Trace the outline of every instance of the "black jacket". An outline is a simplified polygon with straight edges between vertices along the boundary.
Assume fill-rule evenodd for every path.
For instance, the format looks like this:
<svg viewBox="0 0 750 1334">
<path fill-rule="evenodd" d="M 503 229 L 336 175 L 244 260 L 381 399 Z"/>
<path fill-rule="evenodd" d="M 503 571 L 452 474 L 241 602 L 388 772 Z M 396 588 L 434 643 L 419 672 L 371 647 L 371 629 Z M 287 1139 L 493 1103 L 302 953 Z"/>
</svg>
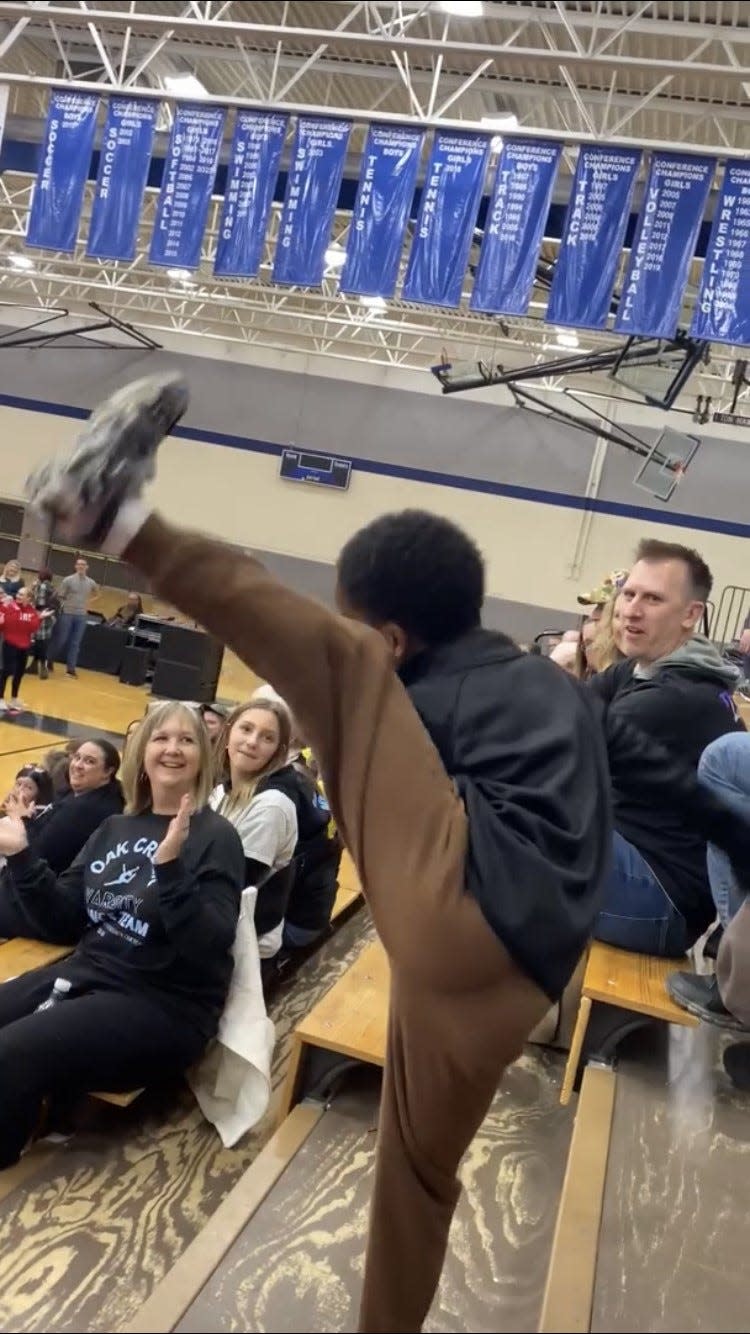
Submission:
<svg viewBox="0 0 750 1334">
<path fill-rule="evenodd" d="M 708 644 L 691 658 L 688 650 L 681 665 L 677 654 L 647 679 L 637 678 L 633 661 L 625 661 L 592 678 L 589 688 L 601 702 L 610 726 L 622 722 L 638 733 L 629 764 L 613 763 L 612 772 L 615 829 L 643 855 L 673 903 L 697 937 L 716 916 L 706 870 L 706 833 L 684 788 L 690 775 L 694 778 L 700 756 L 709 743 L 728 732 L 746 730 L 735 710 L 731 694 L 732 670 Z M 661 748 L 661 791 L 653 787 L 649 776 L 653 771 L 653 744 Z"/>
<path fill-rule="evenodd" d="M 612 833 L 607 756 L 595 706 L 576 681 L 547 660 L 524 654 L 510 638 L 478 628 L 455 641 L 411 658 L 400 675 L 465 804 L 470 829 L 465 887 L 477 900 L 486 919 L 522 969 L 553 999 L 561 994 L 590 935 L 599 905 L 600 891 L 610 857 Z"/>
<path fill-rule="evenodd" d="M 123 809 L 123 795 L 119 782 L 113 780 L 107 784 L 77 796 L 71 792 L 56 801 L 42 814 L 27 825 L 28 839 L 37 856 L 46 862 L 53 872 L 60 873 L 70 866 L 95 830 L 110 816 L 121 813 Z"/>
<path fill-rule="evenodd" d="M 256 904 L 255 923 L 259 936 L 271 931 L 289 912 L 290 906 L 294 903 L 291 919 L 298 925 L 326 926 L 328 917 L 321 921 L 329 906 L 330 894 L 328 882 L 324 878 L 322 884 L 323 904 L 319 903 L 320 894 L 307 904 L 301 915 L 298 909 L 300 901 L 305 902 L 304 884 L 312 871 L 316 872 L 325 864 L 338 859 L 338 848 L 327 836 L 330 813 L 327 803 L 323 802 L 312 778 L 299 771 L 294 764 L 289 764 L 260 781 L 258 793 L 272 789 L 283 792 L 294 804 L 297 816 L 298 838 L 291 866 L 282 868 L 260 883 Z"/>
</svg>

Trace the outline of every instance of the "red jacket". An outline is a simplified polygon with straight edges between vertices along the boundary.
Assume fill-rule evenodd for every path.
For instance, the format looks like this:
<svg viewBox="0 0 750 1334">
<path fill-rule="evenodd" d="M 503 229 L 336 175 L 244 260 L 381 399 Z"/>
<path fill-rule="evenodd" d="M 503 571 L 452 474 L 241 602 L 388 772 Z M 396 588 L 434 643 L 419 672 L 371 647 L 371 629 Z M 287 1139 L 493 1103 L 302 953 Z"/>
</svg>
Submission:
<svg viewBox="0 0 750 1334">
<path fill-rule="evenodd" d="M 30 605 L 22 606 L 14 602 L 9 602 L 0 607 L 0 624 L 3 639 L 9 644 L 17 648 L 26 650 L 30 648 L 32 639 L 41 624 L 40 614 Z"/>
</svg>

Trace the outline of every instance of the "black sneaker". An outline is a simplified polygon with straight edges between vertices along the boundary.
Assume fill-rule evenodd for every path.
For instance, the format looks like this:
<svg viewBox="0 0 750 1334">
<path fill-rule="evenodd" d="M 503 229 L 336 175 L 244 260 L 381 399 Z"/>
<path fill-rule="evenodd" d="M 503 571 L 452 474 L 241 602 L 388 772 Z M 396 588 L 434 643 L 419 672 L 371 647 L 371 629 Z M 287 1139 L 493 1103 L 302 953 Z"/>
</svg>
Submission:
<svg viewBox="0 0 750 1334">
<path fill-rule="evenodd" d="M 735 1043 L 727 1047 L 723 1054 L 723 1062 L 726 1072 L 734 1086 L 743 1091 L 750 1091 L 750 1043 L 745 1042 L 741 1043 Z"/>
<path fill-rule="evenodd" d="M 66 675 L 75 678 L 78 676 L 77 671 L 73 669 L 66 669 Z"/>
<path fill-rule="evenodd" d="M 728 1011 L 722 1002 L 716 977 L 691 973 L 678 972 L 669 976 L 666 981 L 667 991 L 677 1004 L 700 1019 L 718 1026 L 738 1031 L 746 1031 L 745 1026 Z"/>
<path fill-rule="evenodd" d="M 33 473 L 26 482 L 26 492 L 31 508 L 48 519 L 68 541 L 96 548 L 105 540 L 121 507 L 126 500 L 138 496 L 147 482 L 154 476 L 156 448 L 184 414 L 189 398 L 187 386 L 181 375 L 171 372 L 139 380 L 118 391 L 98 407 L 89 418 L 73 452 L 67 459 L 51 461 Z"/>
</svg>

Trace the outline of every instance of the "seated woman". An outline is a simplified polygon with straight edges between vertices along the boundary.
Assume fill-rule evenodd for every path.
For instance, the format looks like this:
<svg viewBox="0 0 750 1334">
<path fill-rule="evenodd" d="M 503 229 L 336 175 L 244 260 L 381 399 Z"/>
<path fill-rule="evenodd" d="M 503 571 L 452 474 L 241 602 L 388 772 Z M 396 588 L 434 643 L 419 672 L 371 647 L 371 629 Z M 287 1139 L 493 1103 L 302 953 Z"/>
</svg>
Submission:
<svg viewBox="0 0 750 1334">
<path fill-rule="evenodd" d="M 137 617 L 143 614 L 142 600 L 139 594 L 135 592 L 129 592 L 126 603 L 119 607 L 115 613 L 106 623 L 110 628 L 132 629 Z"/>
<path fill-rule="evenodd" d="M 46 811 L 35 820 L 29 830 L 29 837 L 38 856 L 48 864 L 52 871 L 60 873 L 68 868 L 91 836 L 108 817 L 123 812 L 122 788 L 116 777 L 120 764 L 120 756 L 115 746 L 103 737 L 79 742 L 68 763 L 68 792 L 54 801 Z"/>
<path fill-rule="evenodd" d="M 297 816 L 294 801 L 283 791 L 277 789 L 275 779 L 292 767 L 287 763 L 291 732 L 291 718 L 282 701 L 261 699 L 237 706 L 228 716 L 222 735 L 217 742 L 217 766 L 219 781 L 210 798 L 211 805 L 234 825 L 241 839 L 245 858 L 245 885 L 258 887 L 255 920 L 261 958 L 273 957 L 280 948 L 286 907 L 293 878 L 292 860 L 298 836 Z"/>
<path fill-rule="evenodd" d="M 215 742 L 221 732 L 226 720 L 226 710 L 214 702 L 199 705 L 198 711 L 208 732 L 211 743 Z"/>
<path fill-rule="evenodd" d="M 299 732 L 290 711 L 291 733 L 287 766 L 275 771 L 261 784 L 265 790 L 271 788 L 286 794 L 294 804 L 297 818 L 298 837 L 293 856 L 293 875 L 289 877 L 281 870 L 265 887 L 269 894 L 277 882 L 289 885 L 283 928 L 282 945 L 288 951 L 306 947 L 319 938 L 329 925 L 337 891 L 338 871 L 342 849 L 312 754 Z M 288 710 L 286 703 L 269 683 L 258 688 L 252 698 L 252 704 L 275 702 Z M 270 978 L 269 970 L 265 969 L 266 981 Z M 265 958 L 270 957 L 266 948 Z"/>
<path fill-rule="evenodd" d="M 53 786 L 54 797 L 57 798 L 68 795 L 70 791 L 69 778 L 69 767 L 70 761 L 81 743 L 79 738 L 72 738 L 61 748 L 54 748 L 46 753 L 43 760 L 43 766 L 50 775 Z"/>
<path fill-rule="evenodd" d="M 211 759 L 207 738 L 195 715 L 182 705 L 167 701 L 148 715 L 130 747 L 123 775 L 128 813 L 106 820 L 70 868 L 59 880 L 28 844 L 25 822 L 13 818 L 0 823 L 0 853 L 8 857 L 9 890 L 26 924 L 26 934 L 78 945 L 67 959 L 0 985 L 0 1170 L 16 1162 L 33 1132 L 44 1098 L 97 1090 L 123 1091 L 179 1075 L 198 1059 L 217 1030 L 232 974 L 232 953 L 244 876 L 244 857 L 235 831 L 206 805 L 211 783 Z M 50 1007 L 39 1009 L 53 994 L 59 998 Z"/>
<path fill-rule="evenodd" d="M 29 825 L 45 816 L 54 798 L 54 794 L 51 776 L 44 768 L 32 765 L 21 767 L 16 776 L 13 787 L 0 807 L 0 818 L 20 816 L 28 821 Z M 0 873 L 6 864 L 6 859 L 0 856 Z"/>
<path fill-rule="evenodd" d="M 0 808 L 0 816 L 19 814 L 19 808 L 32 809 L 34 819 L 40 818 L 54 800 L 52 778 L 45 768 L 35 765 L 25 765 L 16 774 L 13 787 Z"/>
<path fill-rule="evenodd" d="M 301 780 L 298 791 L 297 808 L 299 835 L 294 857 L 296 872 L 286 912 L 283 936 L 284 947 L 289 950 L 304 948 L 319 938 L 330 923 L 338 887 L 338 874 L 342 851 L 341 841 L 332 818 L 322 782 L 318 777 L 310 751 L 303 749 L 293 767 Z"/>
</svg>

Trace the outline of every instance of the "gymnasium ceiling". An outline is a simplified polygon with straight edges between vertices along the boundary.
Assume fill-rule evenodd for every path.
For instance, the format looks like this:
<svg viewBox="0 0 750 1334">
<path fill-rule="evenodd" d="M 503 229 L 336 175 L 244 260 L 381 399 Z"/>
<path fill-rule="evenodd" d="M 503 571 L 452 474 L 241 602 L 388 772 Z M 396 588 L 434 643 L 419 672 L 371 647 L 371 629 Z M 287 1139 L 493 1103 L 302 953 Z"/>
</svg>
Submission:
<svg viewBox="0 0 750 1334">
<path fill-rule="evenodd" d="M 750 5 L 738 0 L 538 0 L 527 3 L 485 3 L 482 18 L 450 15 L 437 3 L 289 3 L 197 2 L 65 0 L 61 3 L 0 3 L 0 79 L 11 86 L 6 138 L 39 142 L 50 88 L 61 84 L 153 95 L 166 88 L 165 79 L 192 74 L 210 98 L 222 103 L 345 112 L 362 126 L 369 117 L 493 130 L 493 121 L 513 116 L 524 133 L 562 137 L 569 144 L 556 193 L 566 199 L 576 144 L 595 141 L 744 155 L 750 153 Z M 428 368 L 445 348 L 453 360 L 495 359 L 511 366 L 558 354 L 556 331 L 540 322 L 546 294 L 536 289 L 529 317 L 500 322 L 464 312 L 438 312 L 394 300 L 378 311 L 337 295 L 335 270 L 319 292 L 273 288 L 267 254 L 259 281 L 247 284 L 214 279 L 210 270 L 218 205 L 213 203 L 201 270 L 185 281 L 145 264 L 156 196 L 150 191 L 144 208 L 142 242 L 135 263 L 114 265 L 75 256 L 34 253 L 33 271 L 16 270 L 14 259 L 22 250 L 32 177 L 7 170 L 0 178 L 0 268 L 5 320 L 30 321 L 39 305 L 81 316 L 92 301 L 168 344 L 170 334 L 192 335 L 295 352 L 311 352 L 411 368 Z M 735 352 L 718 347 L 697 389 L 727 400 Z M 601 346 L 603 335 L 581 333 L 581 350 Z M 160 129 L 170 129 L 170 95 L 165 92 Z M 364 132 L 359 128 L 352 140 L 352 176 Z M 335 238 L 345 240 L 348 218 L 336 217 Z M 542 257 L 554 261 L 557 242 L 548 242 Z"/>
</svg>

